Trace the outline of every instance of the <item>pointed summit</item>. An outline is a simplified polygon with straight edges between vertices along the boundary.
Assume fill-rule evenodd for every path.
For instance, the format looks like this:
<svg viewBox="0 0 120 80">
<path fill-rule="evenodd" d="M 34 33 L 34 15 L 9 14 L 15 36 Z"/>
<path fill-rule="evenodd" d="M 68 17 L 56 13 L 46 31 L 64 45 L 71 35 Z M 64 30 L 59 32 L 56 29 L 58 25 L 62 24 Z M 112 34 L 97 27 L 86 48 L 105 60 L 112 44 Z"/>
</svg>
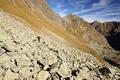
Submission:
<svg viewBox="0 0 120 80">
<path fill-rule="evenodd" d="M 75 20 L 84 21 L 84 19 L 72 13 L 71 13 L 67 15 L 63 18 L 70 20 L 70 21 Z"/>
<path fill-rule="evenodd" d="M 95 24 L 99 24 L 102 23 L 97 20 L 93 21 L 91 24 L 90 22 L 91 25 Z"/>
</svg>

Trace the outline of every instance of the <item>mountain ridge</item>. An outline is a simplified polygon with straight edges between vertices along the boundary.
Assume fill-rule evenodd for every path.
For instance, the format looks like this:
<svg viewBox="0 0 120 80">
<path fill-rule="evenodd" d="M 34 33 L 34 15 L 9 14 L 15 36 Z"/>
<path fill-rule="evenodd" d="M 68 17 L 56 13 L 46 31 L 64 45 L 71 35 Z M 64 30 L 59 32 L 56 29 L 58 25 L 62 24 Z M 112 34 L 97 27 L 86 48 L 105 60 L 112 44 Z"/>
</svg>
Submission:
<svg viewBox="0 0 120 80">
<path fill-rule="evenodd" d="M 118 58 L 117 55 L 118 56 L 120 52 L 119 51 L 115 51 L 108 43 L 105 37 L 103 36 L 105 35 L 102 35 L 91 26 L 91 24 L 86 21 L 78 16 L 71 14 L 69 16 L 69 14 L 65 17 L 64 18 L 71 24 L 66 27 L 67 31 L 73 34 L 81 39 L 85 41 L 85 42 L 88 46 L 89 47 L 91 48 L 101 55 L 103 58 L 112 60 L 113 59 L 113 61 L 118 62 L 114 59 L 116 56 L 118 60 L 119 60 L 119 56 Z M 96 23 L 101 23 L 98 21 L 96 21 Z"/>
<path fill-rule="evenodd" d="M 94 22 L 91 24 L 94 29 L 95 27 L 96 31 L 97 31 L 106 37 L 107 40 L 110 45 L 115 49 L 119 51 L 120 51 L 120 41 L 119 43 L 120 35 L 120 22 L 112 21 L 110 22 L 106 22 L 102 23 L 98 22 L 100 23 Z"/>
</svg>

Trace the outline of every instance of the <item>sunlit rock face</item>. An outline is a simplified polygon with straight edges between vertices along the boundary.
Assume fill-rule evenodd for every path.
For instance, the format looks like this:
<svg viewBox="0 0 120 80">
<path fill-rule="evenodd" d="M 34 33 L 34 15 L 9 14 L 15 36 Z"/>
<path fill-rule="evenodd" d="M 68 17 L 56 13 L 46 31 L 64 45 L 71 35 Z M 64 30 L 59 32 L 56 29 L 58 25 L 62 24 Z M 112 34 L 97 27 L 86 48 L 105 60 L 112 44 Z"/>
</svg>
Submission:
<svg viewBox="0 0 120 80">
<path fill-rule="evenodd" d="M 8 14 L 3 12 L 0 12 L 0 53 L 0 79 L 3 80 L 25 80 L 23 79 L 30 80 L 78 80 L 86 79 L 89 80 L 97 80 L 101 79 L 106 80 L 110 79 L 113 80 L 119 79 L 120 70 L 119 69 L 108 64 L 104 64 L 104 65 L 93 56 L 90 55 L 70 46 L 63 40 L 51 34 L 51 32 L 43 30 L 42 29 L 40 33 L 34 32 L 30 29 L 30 25 L 27 24 L 21 21 L 17 18 L 12 17 Z"/>
</svg>

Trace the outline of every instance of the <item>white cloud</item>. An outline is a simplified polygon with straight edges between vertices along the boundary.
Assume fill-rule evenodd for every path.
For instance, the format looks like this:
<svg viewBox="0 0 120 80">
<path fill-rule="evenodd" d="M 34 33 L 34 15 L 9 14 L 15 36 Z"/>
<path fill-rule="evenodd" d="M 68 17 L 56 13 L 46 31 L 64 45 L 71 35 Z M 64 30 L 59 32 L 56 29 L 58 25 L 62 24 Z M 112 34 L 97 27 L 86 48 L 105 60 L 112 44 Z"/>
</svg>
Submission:
<svg viewBox="0 0 120 80">
<path fill-rule="evenodd" d="M 65 13 L 69 12 L 69 9 L 64 9 L 64 10 L 60 12 Z"/>
<path fill-rule="evenodd" d="M 93 3 L 92 7 L 93 6 L 94 7 L 101 6 L 105 6 L 110 5 L 108 4 L 112 1 L 110 0 L 99 0 L 99 2 L 97 3 Z"/>
<path fill-rule="evenodd" d="M 66 15 L 67 14 L 61 13 L 58 14 L 62 17 Z"/>
<path fill-rule="evenodd" d="M 99 10 L 97 9 L 102 9 L 104 7 L 92 7 L 94 8 L 80 10 L 80 11 L 73 12 L 73 14 L 78 14 L 85 13 L 90 11 Z"/>
<path fill-rule="evenodd" d="M 118 8 L 119 4 L 115 5 L 117 4 L 110 4 L 112 0 L 99 0 L 99 2 L 90 4 L 92 5 L 90 8 L 86 9 L 85 10 L 84 6 L 86 6 L 86 5 L 81 4 L 86 0 L 75 0 L 77 1 L 73 0 L 67 0 L 69 1 L 68 4 L 69 4 L 73 7 L 72 9 L 74 8 L 76 11 L 72 12 L 72 10 L 68 9 L 70 8 L 62 8 L 65 7 L 67 4 L 59 3 L 56 7 L 56 11 L 60 13 L 59 14 L 60 16 L 64 16 L 71 12 L 74 13 L 72 14 L 80 15 L 78 16 L 82 17 L 89 22 L 94 22 L 92 21 L 98 20 L 102 22 L 107 21 L 120 21 L 120 19 L 117 17 L 115 17 L 120 15 L 120 10 L 119 6 Z M 66 0 L 60 0 L 63 2 Z M 83 5 L 83 7 L 82 8 L 81 6 Z M 78 9 L 75 9 L 76 8 Z"/>
<path fill-rule="evenodd" d="M 110 0 L 100 0 L 100 1 L 99 5 L 104 6 L 108 5 Z"/>
<path fill-rule="evenodd" d="M 56 8 L 59 9 L 64 7 L 65 5 L 62 3 L 58 3 L 60 4 L 57 4 Z"/>
<path fill-rule="evenodd" d="M 74 6 L 75 5 L 79 5 L 83 3 L 84 3 L 85 0 L 68 0 L 68 2 L 69 4 Z"/>
<path fill-rule="evenodd" d="M 101 22 L 114 21 L 120 21 L 120 17 L 117 17 L 116 15 L 118 15 L 119 16 L 120 14 L 119 12 L 111 12 L 113 13 L 109 13 L 103 14 L 104 13 L 96 14 L 86 15 L 86 14 L 82 16 L 79 17 L 81 17 L 85 19 L 85 20 L 89 22 L 93 22 L 93 21 L 97 20 Z M 109 18 L 110 17 L 107 18 L 106 16 L 112 16 Z M 98 11 L 98 13 L 99 13 L 99 12 Z M 115 16 L 114 16 L 114 15 L 115 15 Z"/>
<path fill-rule="evenodd" d="M 67 13 L 68 15 L 69 9 L 65 9 L 63 10 L 58 14 L 61 16 L 65 16 Z"/>
<path fill-rule="evenodd" d="M 112 13 L 108 13 L 104 14 L 104 16 L 108 16 L 115 15 L 119 15 L 120 17 L 120 12 L 110 12 Z"/>
<path fill-rule="evenodd" d="M 93 22 L 94 21 L 99 19 L 97 18 L 100 18 L 95 15 L 85 15 L 81 17 L 83 18 L 87 21 L 89 22 Z"/>
<path fill-rule="evenodd" d="M 112 16 L 114 17 L 109 18 L 105 18 L 104 16 L 108 16 L 106 15 L 108 14 L 100 16 L 98 15 L 93 15 L 95 14 L 91 15 L 86 15 L 82 16 L 85 20 L 89 22 L 93 22 L 93 21 L 97 20 L 101 22 L 116 21 L 120 21 L 120 17 L 118 17 Z M 111 12 L 110 17 L 112 14 L 112 13 Z M 118 13 L 115 14 L 116 16 Z M 114 15 L 114 12 L 113 14 Z M 108 15 L 109 16 L 109 13 Z"/>
<path fill-rule="evenodd" d="M 116 15 L 120 15 L 120 10 L 114 9 L 113 10 L 109 9 L 104 9 L 104 10 L 97 12 L 95 12 L 95 15 L 101 16 L 105 16 Z"/>
</svg>

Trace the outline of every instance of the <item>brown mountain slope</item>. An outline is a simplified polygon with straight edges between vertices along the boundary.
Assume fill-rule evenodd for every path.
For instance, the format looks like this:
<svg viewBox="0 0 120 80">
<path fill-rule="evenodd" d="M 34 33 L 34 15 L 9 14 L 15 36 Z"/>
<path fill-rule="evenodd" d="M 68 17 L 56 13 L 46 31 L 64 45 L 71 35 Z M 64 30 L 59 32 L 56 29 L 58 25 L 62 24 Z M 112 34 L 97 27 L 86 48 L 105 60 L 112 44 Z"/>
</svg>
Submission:
<svg viewBox="0 0 120 80">
<path fill-rule="evenodd" d="M 92 23 L 91 24 L 93 28 L 94 28 L 100 33 L 105 36 L 109 44 L 115 49 L 120 51 L 120 22 L 107 22 L 101 23 L 97 21 L 96 21 Z"/>
<path fill-rule="evenodd" d="M 78 37 L 79 39 L 84 41 L 87 46 L 91 48 L 104 58 L 107 59 L 114 60 L 112 61 L 119 62 L 119 58 L 120 59 L 118 55 L 119 55 L 119 52 L 114 50 L 115 49 L 112 49 L 110 45 L 108 43 L 104 36 L 102 35 L 92 28 L 91 29 L 91 25 L 87 22 L 85 21 L 81 18 L 75 15 L 71 14 L 70 14 L 66 16 L 65 15 L 65 19 L 69 22 L 70 25 L 68 25 L 66 30 L 71 33 Z"/>
<path fill-rule="evenodd" d="M 77 36 L 79 39 L 80 41 L 81 39 L 82 43 L 85 43 L 87 47 L 91 48 L 96 52 L 104 57 L 112 57 L 110 56 L 115 57 L 113 56 L 115 52 L 116 55 L 117 52 L 112 49 L 107 42 L 104 37 L 95 31 L 91 29 L 89 24 L 81 18 L 80 18 L 77 16 L 70 14 L 65 17 L 65 18 L 66 19 L 62 18 L 50 9 L 47 5 L 44 0 L 42 0 L 38 2 L 36 1 L 38 0 L 34 0 L 34 4 L 32 5 L 36 6 L 39 11 L 43 11 L 41 12 L 49 19 L 60 24 L 60 25 L 64 26 L 64 29 L 65 27 L 67 31 Z M 38 3 L 40 4 L 38 7 Z M 45 3 L 44 5 L 42 4 Z M 87 34 L 84 34 L 85 33 Z"/>
<path fill-rule="evenodd" d="M 2 10 L 16 16 L 20 17 L 26 21 L 31 24 L 32 27 L 30 28 L 33 30 L 39 32 L 40 30 L 45 28 L 49 30 L 53 33 L 63 38 L 67 41 L 72 44 L 72 46 L 76 47 L 85 52 L 91 53 L 93 55 L 99 60 L 102 62 L 104 62 L 104 61 L 98 54 L 97 55 L 95 51 L 91 49 L 87 46 L 86 46 L 85 42 L 77 38 L 69 33 L 65 31 L 64 30 L 61 26 L 56 23 L 50 20 L 41 13 L 38 9 L 33 7 L 34 6 L 28 5 L 29 1 L 27 0 L 0 0 L 1 4 L 0 2 L 0 8 L 4 9 Z M 37 1 L 42 1 L 40 0 L 39 0 Z"/>
<path fill-rule="evenodd" d="M 95 35 L 98 36 L 98 33 L 93 31 L 95 33 L 92 33 L 90 32 L 89 35 L 88 34 L 84 34 L 85 33 L 85 31 L 88 31 L 88 32 L 92 30 L 87 28 L 88 28 L 90 25 L 85 21 L 83 19 L 81 19 L 80 18 L 74 15 L 74 18 L 73 18 L 73 15 L 71 14 L 70 15 L 66 16 L 67 19 L 61 18 L 60 16 L 56 14 L 47 6 L 47 4 L 44 2 L 44 0 L 42 0 L 38 2 L 36 0 L 34 0 L 34 4 L 33 5 L 37 7 L 38 10 L 42 11 L 42 12 L 49 19 L 60 24 L 61 25 L 64 26 L 64 28 L 66 28 L 67 31 L 72 33 L 72 34 L 78 35 L 78 37 L 80 37 L 79 39 L 82 43 L 86 44 L 87 47 L 92 48 L 94 51 L 97 52 L 97 53 L 102 55 L 104 51 L 100 48 L 99 47 L 104 47 L 104 46 L 107 47 L 109 50 L 110 48 L 107 43 L 105 43 L 107 41 L 102 37 L 99 38 L 99 41 L 98 38 L 95 37 L 96 38 L 92 37 L 92 39 L 91 40 L 89 39 L 89 40 L 86 39 L 84 38 L 84 39 L 82 37 L 85 35 L 85 36 L 89 36 L 89 35 L 94 36 Z M 93 44 L 93 43 L 91 43 L 93 41 L 93 42 L 98 42 L 99 44 L 102 43 L 101 46 L 98 46 L 96 47 L 96 45 Z M 106 51 L 105 53 L 107 52 L 107 53 L 113 53 L 111 52 L 112 50 L 111 51 Z M 39 2 L 41 5 L 37 6 Z M 43 3 L 45 3 L 44 6 Z M 87 44 L 90 43 L 90 45 Z M 67 19 L 69 19 L 68 21 Z M 72 21 L 71 19 L 73 19 Z M 70 22 L 69 20 L 71 20 Z M 82 38 L 81 40 L 80 38 Z M 76 18 L 76 21 L 75 18 Z M 73 29 L 70 29 L 73 28 Z M 72 30 L 72 31 L 69 31 Z M 91 41 L 91 42 L 88 41 Z M 63 21 L 61 22 L 61 21 Z M 35 1 L 36 1 L 36 2 Z M 44 9 L 45 8 L 45 9 Z M 77 34 L 76 34 L 77 33 Z M 96 48 L 95 48 L 96 47 Z M 105 56 L 105 55 L 104 56 Z"/>
<path fill-rule="evenodd" d="M 115 56 L 117 55 L 113 56 L 115 52 L 116 55 L 117 52 L 112 49 L 107 42 L 104 37 L 95 31 L 91 29 L 89 24 L 85 21 L 83 19 L 71 14 L 68 15 L 64 18 L 62 18 L 51 10 L 44 1 L 45 0 L 42 0 L 40 1 L 39 2 L 41 5 L 40 4 L 38 8 L 38 5 L 37 8 L 49 19 L 60 24 L 61 26 L 65 26 L 63 27 L 67 29 L 66 30 L 74 35 L 76 35 L 82 43 L 86 44 L 86 46 L 92 49 L 96 52 L 104 57 L 108 57 L 107 58 L 109 57 L 111 60 L 111 57 L 117 57 Z M 36 3 L 33 4 L 36 6 L 38 2 L 36 2 Z M 88 32 L 87 34 L 83 34 L 87 32 Z M 86 36 L 88 37 L 86 40 Z M 42 4 L 45 3 L 44 5 Z"/>
<path fill-rule="evenodd" d="M 35 8 L 43 14 L 49 19 L 53 21 L 58 22 L 60 25 L 63 21 L 63 20 L 57 13 L 53 12 L 46 2 L 44 1 L 46 0 L 29 0 L 25 2 L 30 6 L 28 7 L 30 7 L 34 9 L 35 9 Z M 29 5 L 30 4 L 32 5 Z"/>
</svg>

